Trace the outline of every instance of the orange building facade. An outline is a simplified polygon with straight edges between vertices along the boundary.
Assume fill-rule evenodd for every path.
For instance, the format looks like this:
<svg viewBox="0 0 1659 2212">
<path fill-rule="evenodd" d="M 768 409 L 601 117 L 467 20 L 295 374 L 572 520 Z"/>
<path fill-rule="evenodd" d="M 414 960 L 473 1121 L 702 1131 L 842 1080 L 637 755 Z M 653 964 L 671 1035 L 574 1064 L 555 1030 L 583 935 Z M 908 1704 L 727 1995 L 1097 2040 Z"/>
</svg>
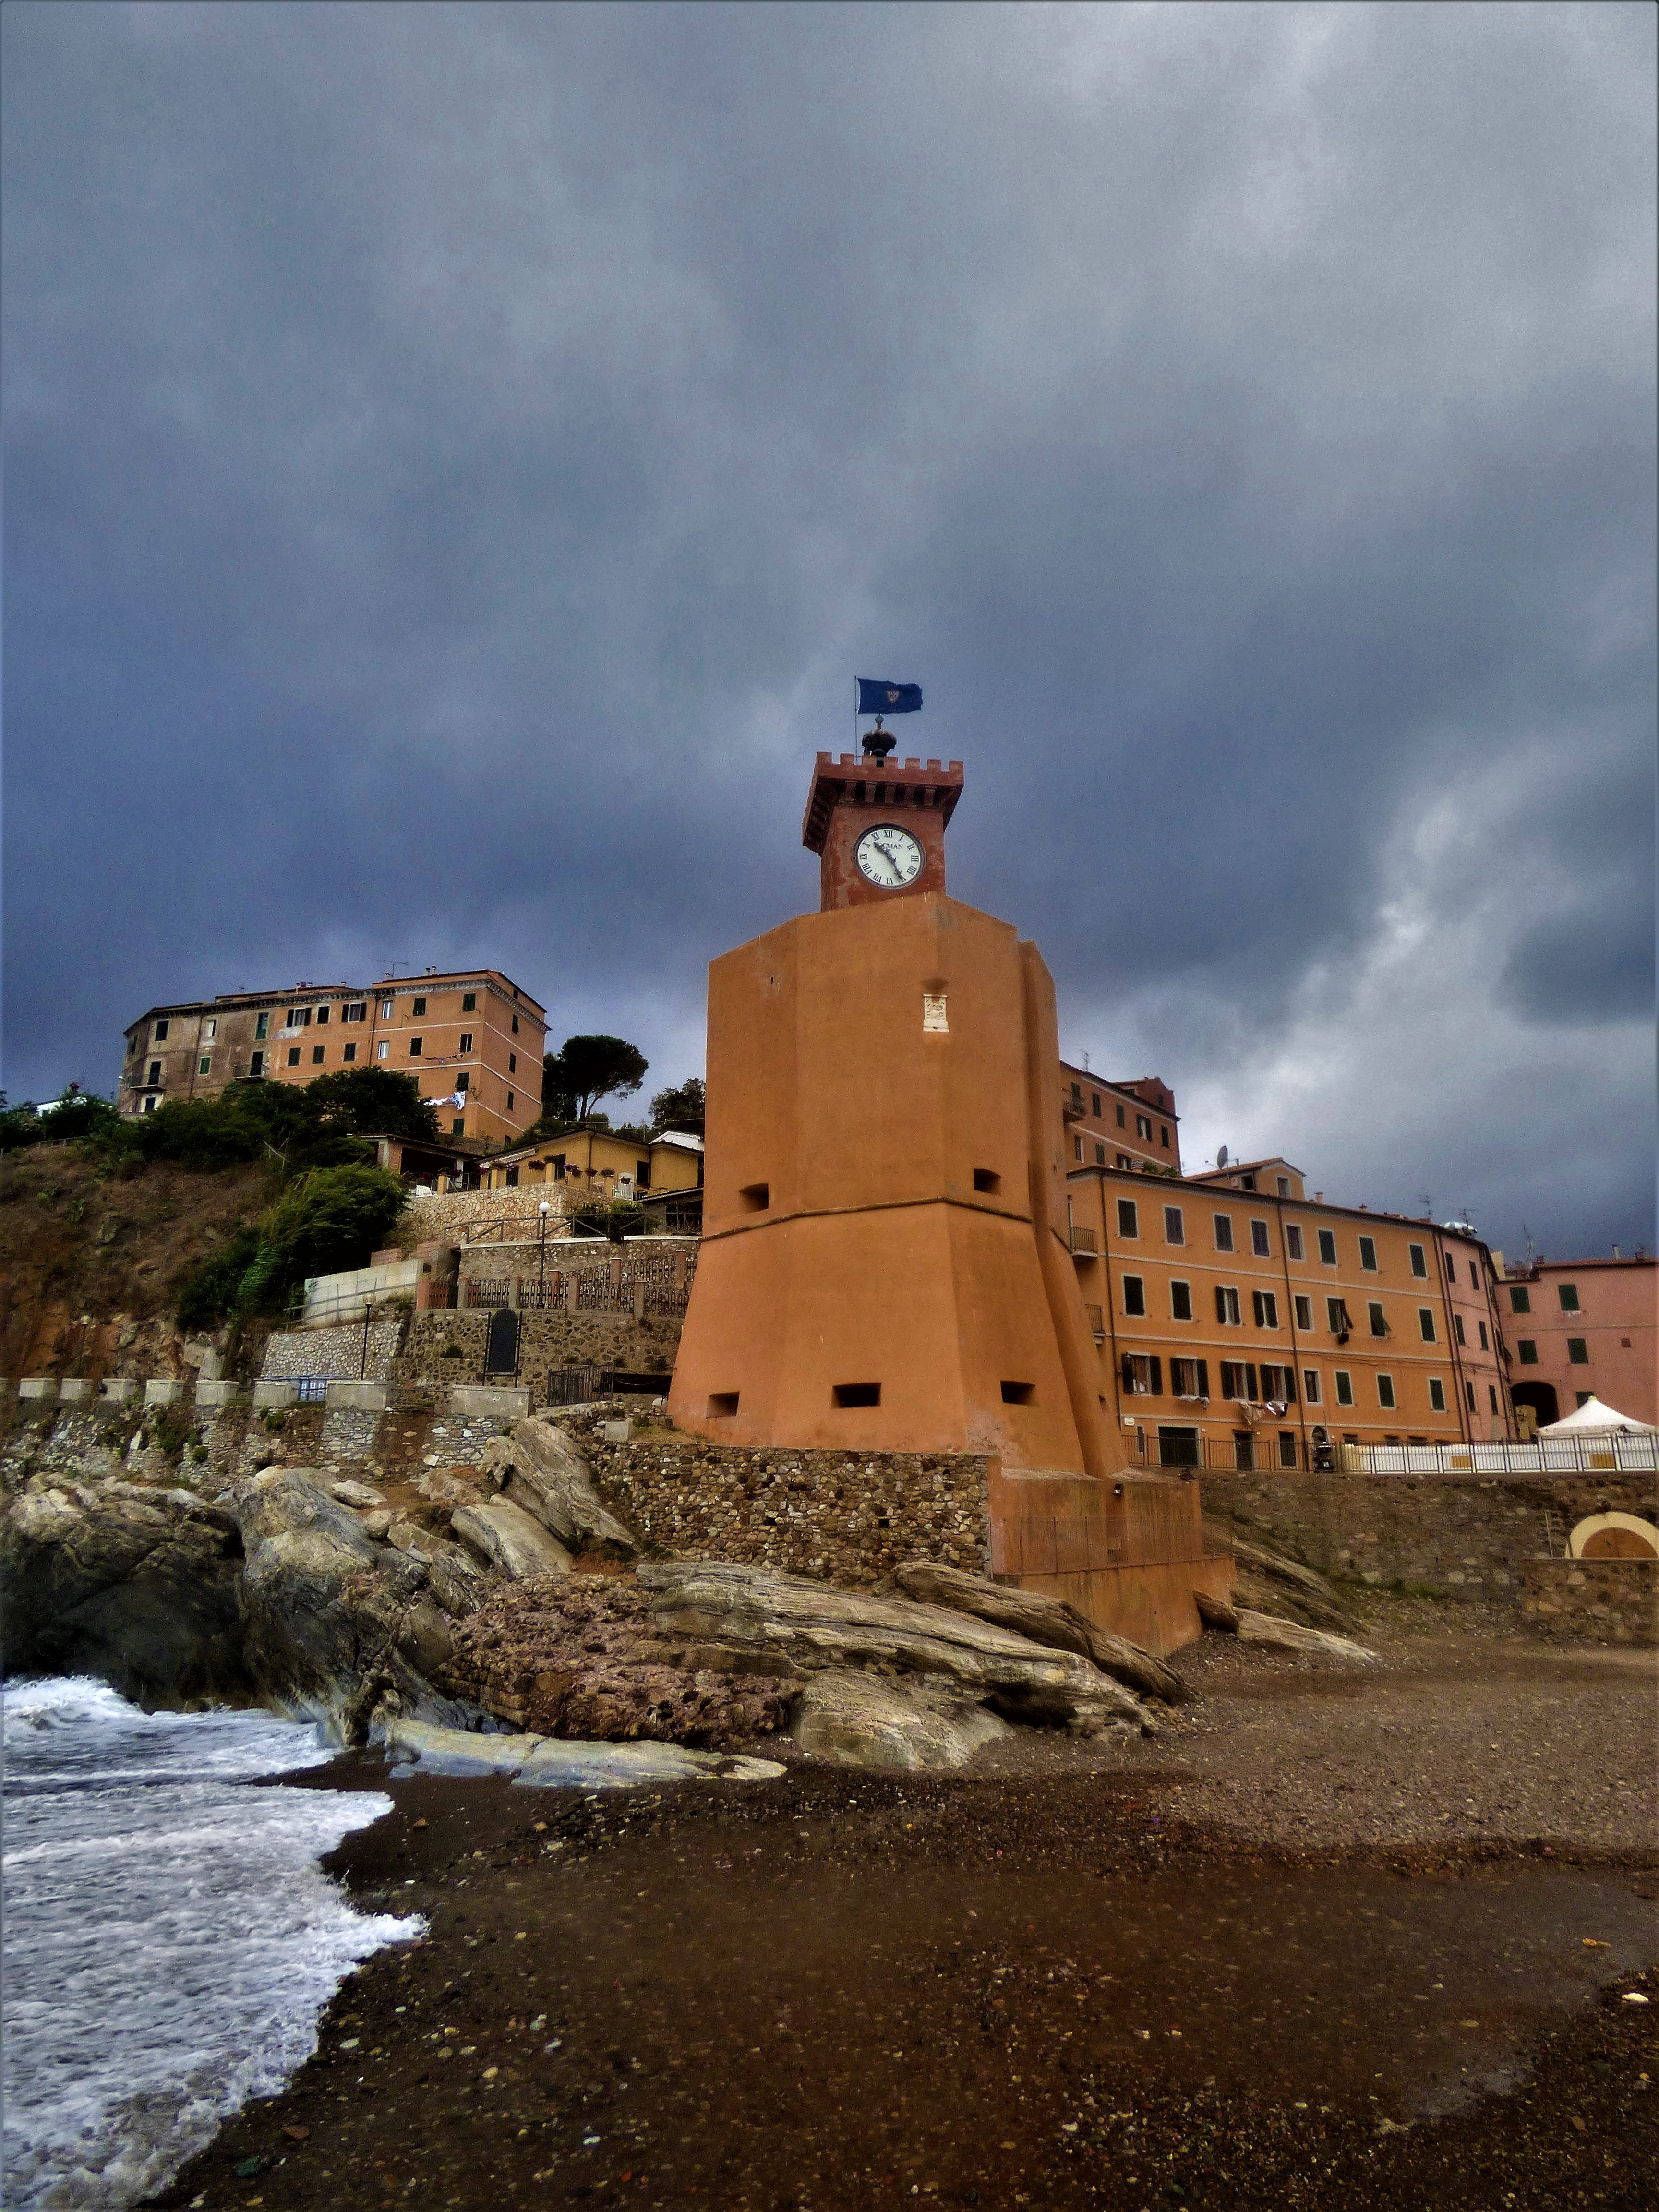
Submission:
<svg viewBox="0 0 1659 2212">
<path fill-rule="evenodd" d="M 1176 1468 L 1311 1468 L 1336 1444 L 1492 1440 L 1516 1434 L 1493 1259 L 1479 1238 L 1436 1225 L 1306 1200 L 1298 1171 L 1261 1162 L 1249 1189 L 1217 1176 L 1153 1181 L 1133 1171 L 1085 1166 L 1068 1176 L 1073 1255 L 1121 1449 L 1135 1462 Z"/>
<path fill-rule="evenodd" d="M 498 970 L 466 970 L 386 981 L 374 987 L 297 985 L 290 993 L 228 993 L 212 1000 L 155 1006 L 128 1028 L 118 1104 L 128 1116 L 154 1111 L 165 1099 L 216 1097 L 234 1080 L 266 1079 L 301 1085 L 354 1066 L 381 1066 L 416 1078 L 424 1098 L 435 1103 L 442 1136 L 471 1146 L 513 1141 L 538 1120 L 545 1038 L 545 1010 Z"/>
<path fill-rule="evenodd" d="M 1179 1126 L 1172 1094 L 1159 1077 L 1110 1082 L 1063 1060 L 1060 1066 L 1062 1115 L 1070 1163 L 1169 1173 L 1180 1171 Z"/>
<path fill-rule="evenodd" d="M 1650 1257 L 1564 1261 L 1540 1261 L 1507 1268 L 1498 1294 L 1514 1358 L 1511 1377 L 1517 1415 L 1527 1427 L 1541 1426 L 1571 1413 L 1593 1395 L 1613 1409 L 1659 1426 L 1659 1265 Z"/>
</svg>

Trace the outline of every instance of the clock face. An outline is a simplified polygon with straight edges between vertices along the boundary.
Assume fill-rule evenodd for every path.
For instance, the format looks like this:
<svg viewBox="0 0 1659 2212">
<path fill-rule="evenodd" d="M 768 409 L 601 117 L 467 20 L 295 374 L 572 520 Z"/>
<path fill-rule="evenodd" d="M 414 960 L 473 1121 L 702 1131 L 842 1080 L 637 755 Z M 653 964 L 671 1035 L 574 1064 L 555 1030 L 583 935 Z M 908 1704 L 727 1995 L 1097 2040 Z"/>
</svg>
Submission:
<svg viewBox="0 0 1659 2212">
<path fill-rule="evenodd" d="M 914 883 L 922 870 L 925 856 L 920 842 L 909 831 L 893 823 L 872 827 L 859 839 L 854 854 L 860 872 L 873 884 L 882 888 L 901 888 Z"/>
</svg>

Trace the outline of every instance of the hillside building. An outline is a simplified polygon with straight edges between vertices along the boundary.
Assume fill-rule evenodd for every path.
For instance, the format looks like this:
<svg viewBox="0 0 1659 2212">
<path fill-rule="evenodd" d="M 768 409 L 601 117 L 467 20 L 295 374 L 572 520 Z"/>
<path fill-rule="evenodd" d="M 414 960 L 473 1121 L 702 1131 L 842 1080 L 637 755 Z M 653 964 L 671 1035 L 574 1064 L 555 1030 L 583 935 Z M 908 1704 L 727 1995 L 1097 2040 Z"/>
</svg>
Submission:
<svg viewBox="0 0 1659 2212">
<path fill-rule="evenodd" d="M 165 1100 L 215 1097 L 234 1081 L 264 1079 L 304 1085 L 325 1073 L 375 1065 L 414 1076 L 437 1111 L 442 1139 L 475 1151 L 519 1138 L 540 1117 L 546 1011 L 499 970 L 464 970 L 384 981 L 376 986 L 297 984 L 290 992 L 232 992 L 208 1000 L 155 1005 L 128 1028 L 117 1103 L 130 1117 L 156 1110 Z"/>
</svg>

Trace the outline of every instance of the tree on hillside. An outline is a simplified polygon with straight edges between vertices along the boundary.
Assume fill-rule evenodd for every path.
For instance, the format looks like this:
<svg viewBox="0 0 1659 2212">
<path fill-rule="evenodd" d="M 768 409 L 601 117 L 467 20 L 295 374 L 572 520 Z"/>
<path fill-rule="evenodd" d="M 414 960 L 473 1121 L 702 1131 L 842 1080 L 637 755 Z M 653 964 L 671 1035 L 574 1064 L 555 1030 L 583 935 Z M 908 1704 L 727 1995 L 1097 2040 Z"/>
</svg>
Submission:
<svg viewBox="0 0 1659 2212">
<path fill-rule="evenodd" d="M 341 1071 L 318 1078 L 304 1087 L 301 1096 L 323 1121 L 356 1132 L 438 1141 L 441 1134 L 435 1110 L 423 1102 L 416 1079 L 388 1068 L 369 1066 Z"/>
<path fill-rule="evenodd" d="M 652 1128 L 658 1132 L 672 1131 L 700 1136 L 704 1133 L 706 1097 L 704 1079 L 694 1077 L 654 1095 L 651 1102 Z"/>
<path fill-rule="evenodd" d="M 586 1035 L 568 1037 L 559 1053 L 544 1055 L 543 1095 L 544 1121 L 580 1121 L 590 1114 L 599 1098 L 608 1096 L 626 1097 L 639 1090 L 649 1064 L 636 1047 L 620 1038 L 602 1035 Z"/>
</svg>

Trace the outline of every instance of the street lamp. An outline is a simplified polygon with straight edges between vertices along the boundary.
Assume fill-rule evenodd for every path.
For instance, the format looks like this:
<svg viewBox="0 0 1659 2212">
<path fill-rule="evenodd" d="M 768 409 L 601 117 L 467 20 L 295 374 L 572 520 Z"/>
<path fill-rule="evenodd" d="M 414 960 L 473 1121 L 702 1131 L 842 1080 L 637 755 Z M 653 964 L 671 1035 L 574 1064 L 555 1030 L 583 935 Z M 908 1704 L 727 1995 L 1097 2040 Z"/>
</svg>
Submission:
<svg viewBox="0 0 1659 2212">
<path fill-rule="evenodd" d="M 538 1307 L 544 1309 L 545 1245 L 548 1218 L 550 1209 L 550 1202 L 544 1199 L 538 1205 L 540 1238 L 538 1268 Z"/>
</svg>

